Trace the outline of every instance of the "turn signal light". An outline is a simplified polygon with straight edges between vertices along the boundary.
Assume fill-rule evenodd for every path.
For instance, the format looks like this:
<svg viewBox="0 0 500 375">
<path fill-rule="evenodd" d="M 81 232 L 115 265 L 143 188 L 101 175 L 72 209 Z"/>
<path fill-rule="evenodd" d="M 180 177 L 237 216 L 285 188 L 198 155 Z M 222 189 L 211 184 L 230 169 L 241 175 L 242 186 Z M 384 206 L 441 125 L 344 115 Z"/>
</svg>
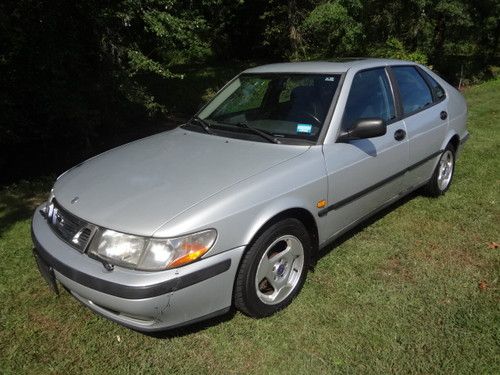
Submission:
<svg viewBox="0 0 500 375">
<path fill-rule="evenodd" d="M 190 263 L 204 255 L 209 249 L 197 243 L 186 243 L 182 245 L 184 250 L 188 251 L 188 253 L 178 258 L 169 264 L 167 268 L 174 268 Z"/>
<path fill-rule="evenodd" d="M 316 208 L 322 208 L 326 207 L 327 202 L 325 201 L 327 200 L 321 200 L 319 201 L 318 201 L 316 206 L 318 207 Z"/>
</svg>

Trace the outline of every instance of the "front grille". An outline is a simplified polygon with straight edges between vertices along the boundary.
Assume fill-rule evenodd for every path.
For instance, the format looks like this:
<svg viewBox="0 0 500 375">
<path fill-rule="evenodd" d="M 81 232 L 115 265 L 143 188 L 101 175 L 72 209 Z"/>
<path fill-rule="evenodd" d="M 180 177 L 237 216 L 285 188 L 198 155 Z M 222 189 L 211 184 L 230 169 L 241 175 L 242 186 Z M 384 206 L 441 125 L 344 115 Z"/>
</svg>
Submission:
<svg viewBox="0 0 500 375">
<path fill-rule="evenodd" d="M 73 215 L 61 207 L 55 199 L 54 199 L 47 209 L 47 222 L 54 232 L 64 241 L 81 252 L 85 251 L 91 239 L 97 228 L 97 227 Z"/>
</svg>

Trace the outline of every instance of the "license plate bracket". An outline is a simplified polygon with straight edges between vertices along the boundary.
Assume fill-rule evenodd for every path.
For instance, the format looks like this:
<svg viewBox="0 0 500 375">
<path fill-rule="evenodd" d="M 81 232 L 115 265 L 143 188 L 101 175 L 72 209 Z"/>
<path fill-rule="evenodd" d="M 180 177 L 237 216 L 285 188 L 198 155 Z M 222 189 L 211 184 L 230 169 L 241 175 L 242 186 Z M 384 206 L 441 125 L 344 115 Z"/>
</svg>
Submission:
<svg viewBox="0 0 500 375">
<path fill-rule="evenodd" d="M 36 250 L 34 248 L 33 253 L 34 257 L 36 261 L 38 269 L 43 278 L 46 282 L 51 290 L 57 295 L 59 294 L 59 290 L 56 281 L 53 268 L 47 264 L 45 262 L 38 254 Z"/>
</svg>

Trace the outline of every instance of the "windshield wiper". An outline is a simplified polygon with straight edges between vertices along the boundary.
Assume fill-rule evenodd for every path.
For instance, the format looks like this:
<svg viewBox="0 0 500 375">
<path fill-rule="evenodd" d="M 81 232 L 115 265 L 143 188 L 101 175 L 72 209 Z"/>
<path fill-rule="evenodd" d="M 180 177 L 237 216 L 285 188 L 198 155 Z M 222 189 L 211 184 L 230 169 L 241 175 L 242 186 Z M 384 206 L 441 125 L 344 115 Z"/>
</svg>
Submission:
<svg viewBox="0 0 500 375">
<path fill-rule="evenodd" d="M 232 123 L 226 122 L 221 122 L 224 124 L 235 126 L 250 130 L 253 133 L 258 135 L 272 143 L 278 144 L 282 143 L 279 140 L 270 133 L 250 126 L 245 122 Z"/>
<path fill-rule="evenodd" d="M 210 128 L 210 127 L 206 121 L 198 117 L 194 117 L 188 122 L 199 126 L 207 133 L 212 135 L 214 134 Z"/>
</svg>

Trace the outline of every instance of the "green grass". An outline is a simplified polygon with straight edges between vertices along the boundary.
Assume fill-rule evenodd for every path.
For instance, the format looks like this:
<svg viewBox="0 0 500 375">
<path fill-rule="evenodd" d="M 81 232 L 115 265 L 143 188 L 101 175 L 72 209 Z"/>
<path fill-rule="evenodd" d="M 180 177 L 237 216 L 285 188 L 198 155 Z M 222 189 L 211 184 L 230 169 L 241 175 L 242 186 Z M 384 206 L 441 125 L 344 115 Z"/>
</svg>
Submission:
<svg viewBox="0 0 500 375">
<path fill-rule="evenodd" d="M 490 242 L 500 243 L 499 166 L 500 79 L 468 89 L 466 94 L 470 108 L 470 139 L 458 162 L 454 183 L 450 191 L 443 198 L 431 199 L 416 195 L 350 235 L 323 256 L 309 277 L 302 292 L 290 307 L 270 318 L 255 321 L 240 314 L 196 326 L 159 338 L 143 335 L 124 328 L 95 315 L 64 292 L 59 298 L 52 295 L 37 272 L 31 255 L 30 214 L 36 202 L 44 199 L 49 183 L 26 183 L 2 189 L 0 195 L 0 373 L 159 373 L 296 373 L 319 374 L 323 373 L 424 374 L 437 373 L 500 374 L 500 318 L 498 281 L 500 266 L 500 248 L 490 248 Z"/>
</svg>

